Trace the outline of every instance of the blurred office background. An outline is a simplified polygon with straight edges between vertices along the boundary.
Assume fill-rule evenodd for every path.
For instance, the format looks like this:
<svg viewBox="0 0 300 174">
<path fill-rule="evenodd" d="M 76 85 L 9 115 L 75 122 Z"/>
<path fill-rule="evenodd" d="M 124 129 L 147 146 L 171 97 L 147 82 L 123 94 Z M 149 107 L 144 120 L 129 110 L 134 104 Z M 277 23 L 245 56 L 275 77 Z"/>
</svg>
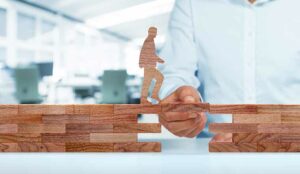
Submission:
<svg viewBox="0 0 300 174">
<path fill-rule="evenodd" d="M 139 52 L 149 26 L 156 26 L 159 30 L 159 35 L 156 40 L 158 52 L 164 43 L 169 16 L 175 0 L 0 0 L 0 103 L 45 103 L 49 104 L 56 103 L 133 103 L 139 102 L 142 79 L 142 70 L 138 67 Z"/>
</svg>

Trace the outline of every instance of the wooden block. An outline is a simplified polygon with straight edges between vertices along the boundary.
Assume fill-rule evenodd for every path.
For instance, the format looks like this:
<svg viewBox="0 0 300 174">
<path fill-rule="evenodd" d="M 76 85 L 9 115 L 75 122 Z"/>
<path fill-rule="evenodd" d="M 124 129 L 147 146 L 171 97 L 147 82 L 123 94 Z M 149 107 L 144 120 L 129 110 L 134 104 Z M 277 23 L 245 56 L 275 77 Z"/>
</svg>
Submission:
<svg viewBox="0 0 300 174">
<path fill-rule="evenodd" d="M 135 142 L 133 143 L 114 143 L 114 151 L 117 152 L 161 152 L 161 144 L 158 142 Z"/>
<path fill-rule="evenodd" d="M 45 124 L 61 124 L 78 123 L 89 123 L 90 121 L 90 117 L 86 115 L 43 115 L 42 118 L 42 122 Z"/>
<path fill-rule="evenodd" d="M 138 121 L 137 114 L 115 114 L 113 117 L 113 123 L 137 123 Z"/>
<path fill-rule="evenodd" d="M 212 123 L 210 124 L 209 125 L 209 131 L 215 133 L 257 133 L 257 125 L 259 124 L 253 124 L 239 123 L 235 124 L 229 123 Z"/>
<path fill-rule="evenodd" d="M 113 125 L 111 124 L 67 124 L 66 127 L 66 132 L 69 133 L 113 133 Z"/>
<path fill-rule="evenodd" d="M 292 114 L 282 113 L 281 118 L 281 122 L 284 123 L 300 123 L 300 114 L 294 114 L 296 113 Z"/>
<path fill-rule="evenodd" d="M 294 123 L 285 123 L 279 124 L 273 123 L 275 124 L 269 123 L 265 124 L 259 124 L 257 128 L 258 133 L 286 133 L 291 134 L 296 133 L 294 134 L 300 133 L 300 124 Z"/>
<path fill-rule="evenodd" d="M 45 143 L 66 143 L 70 142 L 70 143 L 74 142 L 75 143 L 84 142 L 89 142 L 90 138 L 90 135 L 88 134 L 53 134 L 45 133 L 47 134 L 42 134 L 42 142 Z"/>
<path fill-rule="evenodd" d="M 292 113 L 290 114 L 296 113 L 300 114 L 300 105 L 257 105 L 257 113 L 267 114 L 278 113 L 276 114 L 285 113 Z"/>
<path fill-rule="evenodd" d="M 18 133 L 64 133 L 66 132 L 66 128 L 65 124 L 18 124 Z"/>
<path fill-rule="evenodd" d="M 18 113 L 18 105 L 0 105 L 0 118 L 1 116 L 12 115 L 17 115 Z"/>
<path fill-rule="evenodd" d="M 233 133 L 233 142 L 236 143 L 253 143 L 270 142 L 279 142 L 281 141 L 281 137 L 280 134 L 272 134 L 254 133 Z"/>
<path fill-rule="evenodd" d="M 228 105 L 220 104 L 210 104 L 210 109 L 209 113 L 212 114 L 257 114 L 257 105 L 251 104 L 237 105 L 239 104 L 226 104 Z"/>
<path fill-rule="evenodd" d="M 120 115 L 127 114 L 133 114 L 131 115 L 138 114 L 157 114 L 161 113 L 161 105 L 142 104 L 141 104 L 118 104 L 114 105 L 114 114 Z"/>
<path fill-rule="evenodd" d="M 279 114 L 234 114 L 233 117 L 233 122 L 236 123 L 281 123 L 281 115 Z"/>
<path fill-rule="evenodd" d="M 74 109 L 74 114 L 77 115 L 90 115 L 91 113 L 91 105 L 75 104 L 77 105 L 73 105 Z"/>
<path fill-rule="evenodd" d="M 63 143 L 40 143 L 24 142 L 20 142 L 22 143 L 18 143 L 18 151 L 21 152 L 65 152 L 65 144 Z"/>
<path fill-rule="evenodd" d="M 90 136 L 90 142 L 103 143 L 110 143 L 127 142 L 136 142 L 137 140 L 137 134 L 135 133 L 91 133 Z"/>
<path fill-rule="evenodd" d="M 0 118 L 0 124 L 10 124 L 27 123 L 41 123 L 42 121 L 42 116 L 40 115 L 1 115 Z"/>
<path fill-rule="evenodd" d="M 91 115 L 90 118 L 90 123 L 93 124 L 113 124 L 114 122 L 114 115 Z"/>
<path fill-rule="evenodd" d="M 0 143 L 11 143 L 28 142 L 41 142 L 41 135 L 39 134 L 0 134 Z"/>
<path fill-rule="evenodd" d="M 209 142 L 209 152 L 257 152 L 257 143 L 242 143 L 236 144 L 232 142 L 227 142 L 215 141 L 213 140 Z"/>
<path fill-rule="evenodd" d="M 300 143 L 259 143 L 258 146 L 258 152 L 300 152 Z"/>
<path fill-rule="evenodd" d="M 18 131 L 18 126 L 15 124 L 0 124 L 0 133 L 17 133 Z"/>
<path fill-rule="evenodd" d="M 209 104 L 207 103 L 188 103 L 190 104 L 182 103 L 172 103 L 168 104 L 162 104 L 162 112 L 208 112 L 209 110 Z"/>
<path fill-rule="evenodd" d="M 66 152 L 113 152 L 114 150 L 114 144 L 112 143 L 66 143 Z"/>
<path fill-rule="evenodd" d="M 106 115 L 112 116 L 114 113 L 114 105 L 110 104 L 94 104 L 96 105 L 91 105 L 91 115 L 94 116 L 94 115 L 99 116 L 103 115 L 104 116 L 108 116 Z"/>
<path fill-rule="evenodd" d="M 160 133 L 161 131 L 161 124 L 157 123 L 147 123 L 133 124 L 119 123 L 115 123 L 113 127 L 114 133 Z"/>
<path fill-rule="evenodd" d="M 0 152 L 19 152 L 18 144 L 16 143 L 0 143 Z"/>
<path fill-rule="evenodd" d="M 53 115 L 66 114 L 66 106 L 64 105 L 45 105 L 35 104 L 37 105 L 31 104 L 25 104 L 23 105 L 19 105 L 18 115 L 19 114 L 42 114 Z"/>
</svg>

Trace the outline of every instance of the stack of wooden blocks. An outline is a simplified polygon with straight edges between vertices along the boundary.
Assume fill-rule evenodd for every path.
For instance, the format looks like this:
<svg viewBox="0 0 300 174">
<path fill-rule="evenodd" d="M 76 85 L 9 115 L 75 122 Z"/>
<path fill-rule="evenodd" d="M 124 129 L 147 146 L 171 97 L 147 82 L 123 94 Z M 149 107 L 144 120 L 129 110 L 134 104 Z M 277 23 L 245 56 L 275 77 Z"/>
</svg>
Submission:
<svg viewBox="0 0 300 174">
<path fill-rule="evenodd" d="M 217 134 L 215 138 L 209 143 L 209 152 L 300 152 L 300 105 L 210 105 L 210 110 L 208 111 L 212 114 L 232 114 L 233 119 L 233 123 L 213 123 L 209 125 L 210 131 Z M 232 134 L 232 138 L 227 140 L 228 134 Z"/>
</svg>

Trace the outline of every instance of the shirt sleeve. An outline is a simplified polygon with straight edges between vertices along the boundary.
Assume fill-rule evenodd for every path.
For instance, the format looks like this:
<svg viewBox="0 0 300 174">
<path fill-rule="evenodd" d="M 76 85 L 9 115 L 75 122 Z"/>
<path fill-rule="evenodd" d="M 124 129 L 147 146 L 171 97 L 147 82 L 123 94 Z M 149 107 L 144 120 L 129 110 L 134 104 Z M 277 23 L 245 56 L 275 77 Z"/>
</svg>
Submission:
<svg viewBox="0 0 300 174">
<path fill-rule="evenodd" d="M 197 60 L 195 48 L 194 29 L 192 17 L 192 13 L 191 4 L 190 0 L 177 0 L 175 3 L 174 8 L 171 14 L 169 25 L 169 31 L 166 42 L 160 53 L 161 58 L 166 61 L 158 67 L 164 76 L 164 81 L 162 87 L 160 91 L 160 98 L 164 98 L 170 94 L 178 88 L 178 87 L 186 85 L 195 87 L 197 89 L 200 85 L 199 79 L 196 77 L 195 73 L 197 69 L 198 60 Z"/>
</svg>

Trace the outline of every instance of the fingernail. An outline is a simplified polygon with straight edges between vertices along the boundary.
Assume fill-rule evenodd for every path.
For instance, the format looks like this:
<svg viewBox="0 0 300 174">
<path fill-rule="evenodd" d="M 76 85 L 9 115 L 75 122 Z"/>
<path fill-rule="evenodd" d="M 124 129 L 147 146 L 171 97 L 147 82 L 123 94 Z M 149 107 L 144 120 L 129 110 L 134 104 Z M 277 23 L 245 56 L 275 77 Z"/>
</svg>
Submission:
<svg viewBox="0 0 300 174">
<path fill-rule="evenodd" d="M 183 102 L 196 102 L 195 98 L 192 96 L 185 96 L 183 100 L 185 101 Z"/>
<path fill-rule="evenodd" d="M 189 118 L 196 118 L 198 115 L 195 113 L 190 113 L 189 116 Z"/>
</svg>

